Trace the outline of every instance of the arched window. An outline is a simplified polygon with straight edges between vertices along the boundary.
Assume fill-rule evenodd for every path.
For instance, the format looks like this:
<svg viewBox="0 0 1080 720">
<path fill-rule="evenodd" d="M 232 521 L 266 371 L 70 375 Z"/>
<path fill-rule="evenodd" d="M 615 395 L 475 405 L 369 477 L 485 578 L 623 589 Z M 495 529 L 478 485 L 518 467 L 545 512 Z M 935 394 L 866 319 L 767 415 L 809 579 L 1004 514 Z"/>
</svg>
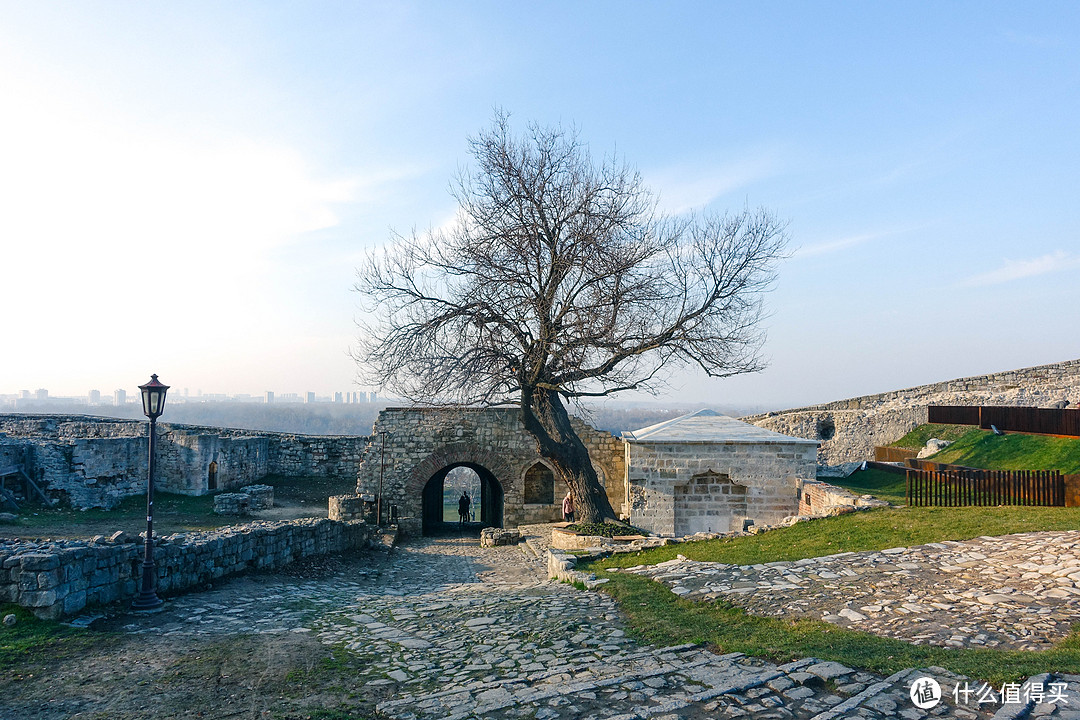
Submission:
<svg viewBox="0 0 1080 720">
<path fill-rule="evenodd" d="M 217 477 L 218 467 L 216 461 L 212 461 L 209 466 L 208 473 L 208 489 L 213 490 L 217 489 Z"/>
<path fill-rule="evenodd" d="M 554 504 L 554 477 L 552 472 L 544 463 L 537 462 L 526 471 L 524 479 L 524 503 L 529 504 Z"/>
</svg>

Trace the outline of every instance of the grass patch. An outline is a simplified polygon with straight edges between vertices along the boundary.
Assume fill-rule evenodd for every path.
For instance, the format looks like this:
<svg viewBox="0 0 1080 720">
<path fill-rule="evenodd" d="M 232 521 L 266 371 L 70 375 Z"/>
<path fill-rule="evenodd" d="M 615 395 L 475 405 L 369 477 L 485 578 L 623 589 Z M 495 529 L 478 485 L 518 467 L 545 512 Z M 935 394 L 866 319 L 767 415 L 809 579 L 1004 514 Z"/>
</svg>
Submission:
<svg viewBox="0 0 1080 720">
<path fill-rule="evenodd" d="M 812 521 L 751 536 L 674 544 L 610 557 L 592 564 L 592 569 L 652 564 L 672 559 L 681 554 L 693 560 L 720 562 L 732 564 L 752 564 L 817 557 L 843 552 L 872 551 L 893 547 L 918 545 L 945 540 L 963 540 L 985 535 L 1001 535 L 1042 530 L 1075 530 L 1080 528 L 1080 508 L 1040 507 L 972 507 L 968 508 L 902 507 L 866 511 Z"/>
<path fill-rule="evenodd" d="M 124 498 L 115 508 L 108 510 L 98 508 L 81 510 L 61 506 L 28 510 L 19 515 L 16 525 L 4 527 L 24 536 L 31 533 L 47 536 L 88 536 L 96 534 L 109 534 L 121 528 L 130 532 L 141 524 L 145 530 L 146 500 L 144 495 Z M 225 524 L 230 521 L 213 513 L 213 496 L 196 497 L 155 491 L 154 505 L 155 533 L 162 534 L 181 531 L 211 529 Z"/>
<path fill-rule="evenodd" d="M 1080 673 L 1080 636 L 1074 633 L 1052 650 L 1041 652 L 941 648 L 936 646 L 914 646 L 905 642 L 841 628 L 821 621 L 802 619 L 791 621 L 751 616 L 741 609 L 722 603 L 701 603 L 679 599 L 660 583 L 641 577 L 622 574 L 601 573 L 611 581 L 601 587 L 617 600 L 635 633 L 641 639 L 660 645 L 690 642 L 709 643 L 721 652 L 740 652 L 778 662 L 813 656 L 888 675 L 908 667 L 940 666 L 961 674 L 998 684 L 1049 671 Z"/>
<path fill-rule="evenodd" d="M 906 477 L 902 474 L 875 469 L 858 470 L 845 478 L 826 478 L 829 483 L 849 490 L 858 495 L 871 495 L 877 498 L 896 504 L 904 504 L 906 500 Z"/>
<path fill-rule="evenodd" d="M 632 535 L 634 534 L 647 535 L 650 533 L 628 525 L 609 523 L 576 523 L 566 527 L 567 530 L 589 536 L 597 536 L 611 538 L 618 536 Z"/>
<path fill-rule="evenodd" d="M 1051 651 L 1035 652 L 917 646 L 808 619 L 788 620 L 753 616 L 730 604 L 713 602 L 702 603 L 680 599 L 659 583 L 633 575 L 609 573 L 604 569 L 662 562 L 681 554 L 691 559 L 743 565 L 800 559 L 851 551 L 870 551 L 942 541 L 1042 530 L 1073 530 L 1080 527 L 1080 509 L 1031 507 L 901 508 L 867 511 L 795 525 L 755 536 L 674 544 L 630 554 L 619 554 L 581 567 L 611 580 L 601 587 L 618 601 L 634 632 L 645 641 L 661 644 L 700 642 L 713 644 L 723 652 L 740 652 L 781 662 L 801 657 L 820 657 L 886 675 L 904 668 L 937 665 L 968 676 L 998 683 L 1049 671 L 1080 673 L 1080 636 L 1075 632 Z"/>
<path fill-rule="evenodd" d="M 1058 470 L 1065 474 L 1080 474 L 1080 438 L 1065 438 L 1037 435 L 1014 434 L 996 435 L 991 431 L 976 429 L 970 430 L 951 445 L 930 458 L 934 461 L 979 468 L 1005 470 Z"/>
<path fill-rule="evenodd" d="M 0 526 L 0 535 L 15 535 L 21 537 L 90 537 L 94 535 L 109 535 L 120 529 L 134 534 L 145 530 L 146 503 L 144 494 L 125 498 L 112 510 L 97 509 L 79 510 L 61 506 L 50 508 L 37 507 L 24 509 L 13 524 Z M 156 534 L 165 535 L 177 532 L 208 530 L 252 519 L 218 515 L 213 512 L 214 495 L 192 496 L 156 491 L 154 501 L 154 528 Z M 354 492 L 355 480 L 337 478 L 268 476 L 259 482 L 274 486 L 275 506 L 295 507 L 300 514 L 325 515 L 328 496 Z"/>
<path fill-rule="evenodd" d="M 26 609 L 13 604 L 2 604 L 0 608 L 0 617 L 13 613 L 17 619 L 16 625 L 12 627 L 0 626 L 0 671 L 15 679 L 30 678 L 43 669 L 65 659 L 79 657 L 101 647 L 102 643 L 109 643 L 113 636 L 70 627 L 57 622 L 38 619 Z"/>
<path fill-rule="evenodd" d="M 964 425 L 934 424 L 922 424 L 898 440 L 889 445 L 896 447 L 914 449 L 922 449 L 930 438 L 935 438 L 955 442 L 972 430 L 972 426 Z"/>
</svg>

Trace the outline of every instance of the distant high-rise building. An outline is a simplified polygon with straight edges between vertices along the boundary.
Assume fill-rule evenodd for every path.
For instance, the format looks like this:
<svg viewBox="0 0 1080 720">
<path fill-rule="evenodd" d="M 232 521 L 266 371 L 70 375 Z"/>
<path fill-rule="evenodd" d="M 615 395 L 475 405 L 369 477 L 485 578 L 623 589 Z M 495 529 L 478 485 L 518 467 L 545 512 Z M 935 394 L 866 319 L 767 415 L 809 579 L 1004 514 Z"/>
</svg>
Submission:
<svg viewBox="0 0 1080 720">
<path fill-rule="evenodd" d="M 372 403 L 376 402 L 377 396 L 377 392 L 373 391 L 369 394 L 370 402 L 373 402 Z"/>
<path fill-rule="evenodd" d="M 315 401 L 315 397 L 316 397 L 314 392 L 310 391 L 306 393 L 306 403 L 314 403 Z"/>
<path fill-rule="evenodd" d="M 26 400 L 30 399 L 31 395 L 30 391 L 26 390 L 21 390 L 20 393 L 20 399 Z"/>
<path fill-rule="evenodd" d="M 122 389 L 115 390 L 113 395 L 114 399 L 114 406 L 122 406 L 126 404 L 126 390 Z"/>
<path fill-rule="evenodd" d="M 272 404 L 274 401 L 274 392 L 269 390 L 265 392 L 265 404 Z"/>
<path fill-rule="evenodd" d="M 96 405 L 100 404 L 101 396 L 100 391 L 96 390 L 90 390 L 88 394 L 88 403 L 91 405 Z"/>
<path fill-rule="evenodd" d="M 35 392 L 36 399 L 40 401 L 44 401 L 48 399 L 48 390 L 43 388 L 38 388 Z"/>
<path fill-rule="evenodd" d="M 341 403 L 342 401 L 342 393 L 340 392 L 335 392 L 334 398 L 334 402 L 337 403 Z"/>
</svg>

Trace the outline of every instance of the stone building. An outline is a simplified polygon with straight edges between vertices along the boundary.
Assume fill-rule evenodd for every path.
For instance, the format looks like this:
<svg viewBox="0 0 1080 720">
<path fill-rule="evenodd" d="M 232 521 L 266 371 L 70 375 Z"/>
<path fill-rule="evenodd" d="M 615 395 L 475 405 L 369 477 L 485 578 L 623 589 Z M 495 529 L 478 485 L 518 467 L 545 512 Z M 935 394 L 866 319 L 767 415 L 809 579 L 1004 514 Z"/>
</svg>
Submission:
<svg viewBox="0 0 1080 720">
<path fill-rule="evenodd" d="M 769 524 L 798 513 L 801 484 L 815 477 L 817 443 L 774 433 L 706 410 L 618 437 L 594 429 L 574 417 L 574 426 L 585 445 L 612 507 L 637 526 L 668 536 L 741 528 L 746 519 Z M 534 438 L 523 428 L 516 408 L 482 408 L 425 409 L 390 408 L 381 412 L 359 470 L 357 493 L 375 498 L 381 491 L 384 503 L 392 505 L 405 533 L 416 534 L 437 530 L 442 521 L 444 479 L 455 467 L 470 467 L 480 477 L 479 520 L 486 525 L 508 526 L 561 519 L 561 500 L 567 489 L 537 452 Z"/>
<path fill-rule="evenodd" d="M 743 529 L 747 522 L 771 524 L 798 513 L 802 483 L 815 478 L 817 441 L 785 436 L 708 410 L 703 410 L 623 435 L 626 442 L 627 489 L 631 524 L 661 535 L 681 536 L 701 532 L 724 532 Z"/>
<path fill-rule="evenodd" d="M 388 408 L 379 413 L 372 439 L 364 453 L 358 476 L 357 493 L 363 496 L 377 496 L 382 488 L 384 503 L 394 508 L 404 533 L 416 535 L 437 528 L 442 521 L 444 480 L 450 471 L 460 466 L 472 469 L 480 478 L 479 518 L 482 523 L 499 527 L 561 519 L 561 500 L 566 492 L 566 484 L 556 478 L 547 461 L 538 455 L 535 441 L 522 425 L 516 408 Z M 595 469 L 616 511 L 624 505 L 625 456 L 621 440 L 606 432 L 596 430 L 574 417 L 571 422 L 588 449 Z"/>
</svg>

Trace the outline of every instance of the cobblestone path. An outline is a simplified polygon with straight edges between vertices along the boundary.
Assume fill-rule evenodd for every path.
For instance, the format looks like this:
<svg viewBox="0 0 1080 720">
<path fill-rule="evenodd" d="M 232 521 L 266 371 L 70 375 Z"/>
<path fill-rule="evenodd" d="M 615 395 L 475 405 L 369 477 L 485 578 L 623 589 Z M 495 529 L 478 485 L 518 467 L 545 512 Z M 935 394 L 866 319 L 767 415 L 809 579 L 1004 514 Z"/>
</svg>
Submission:
<svg viewBox="0 0 1080 720">
<path fill-rule="evenodd" d="M 913 642 L 955 647 L 980 646 L 1045 651 L 1068 635 L 1072 624 L 1080 621 L 1080 531 L 1029 533 L 871 552 L 849 553 L 797 561 L 744 566 L 678 560 L 627 570 L 661 581 L 679 595 L 695 600 L 724 599 L 759 615 L 813 617 L 840 625 Z"/>
<path fill-rule="evenodd" d="M 940 669 L 910 670 L 885 678 L 812 658 L 779 666 L 740 654 L 717 655 L 695 644 L 657 649 L 628 638 L 613 601 L 602 593 L 584 592 L 545 579 L 541 561 L 528 546 L 481 549 L 474 538 L 436 538 L 404 544 L 367 571 L 308 581 L 277 577 L 254 585 L 250 595 L 223 605 L 214 591 L 175 598 L 162 616 L 134 619 L 123 628 L 135 633 L 307 633 L 358 656 L 368 670 L 356 678 L 356 684 L 385 699 L 378 706 L 379 716 L 404 720 L 459 720 L 479 718 L 706 720 L 716 718 L 900 718 L 939 717 L 980 718 L 1021 716 L 1080 718 L 1066 700 L 1038 704 L 962 703 L 958 708 L 948 693 L 962 680 Z M 946 700 L 930 710 L 918 710 L 908 695 L 913 680 L 920 676 L 935 678 L 942 688 Z M 1080 712 L 1080 678 L 1039 678 L 1046 690 L 1053 681 Z"/>
</svg>

